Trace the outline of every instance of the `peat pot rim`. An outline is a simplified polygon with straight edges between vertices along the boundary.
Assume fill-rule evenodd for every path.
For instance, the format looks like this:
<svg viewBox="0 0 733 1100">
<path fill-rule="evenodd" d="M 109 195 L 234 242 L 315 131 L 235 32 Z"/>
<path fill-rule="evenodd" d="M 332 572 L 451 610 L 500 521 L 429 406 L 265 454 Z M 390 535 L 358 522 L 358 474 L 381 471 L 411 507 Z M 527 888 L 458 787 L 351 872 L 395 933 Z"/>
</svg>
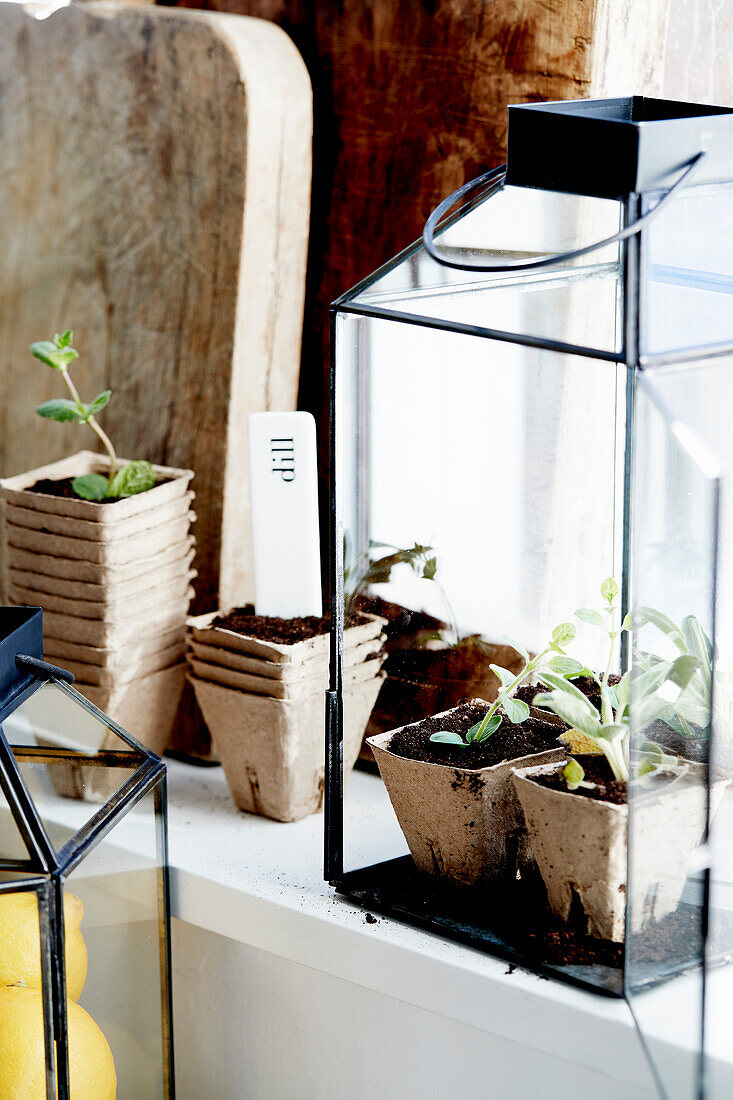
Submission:
<svg viewBox="0 0 733 1100">
<path fill-rule="evenodd" d="M 409 726 L 416 725 L 425 719 L 420 719 L 414 722 L 406 723 L 400 727 L 374 735 L 366 739 L 366 743 L 372 748 L 385 753 L 394 759 L 427 769 L 436 769 L 470 775 L 476 775 L 496 772 L 500 769 L 509 769 L 513 771 L 540 756 L 544 756 L 549 752 L 563 752 L 563 746 L 558 742 L 557 747 L 552 747 L 482 767 L 470 768 L 455 764 L 443 764 L 420 760 L 390 751 L 388 746 L 394 736 Z M 489 703 L 482 699 L 472 699 L 444 711 L 428 717 L 443 718 L 467 703 Z M 544 767 L 557 767 L 558 763 L 540 765 Z M 524 770 L 531 770 L 532 766 L 530 762 Z"/>
<path fill-rule="evenodd" d="M 142 493 L 109 503 L 94 502 L 28 491 L 36 482 L 43 479 L 61 480 L 93 472 L 106 473 L 109 468 L 109 457 L 88 450 L 81 450 L 60 460 L 13 476 L 0 479 L 0 497 L 11 503 L 34 509 L 99 523 L 130 517 L 155 508 L 179 495 L 194 477 L 194 470 L 152 464 L 155 474 L 167 480 Z M 117 463 L 122 467 L 132 460 L 120 458 Z"/>
</svg>

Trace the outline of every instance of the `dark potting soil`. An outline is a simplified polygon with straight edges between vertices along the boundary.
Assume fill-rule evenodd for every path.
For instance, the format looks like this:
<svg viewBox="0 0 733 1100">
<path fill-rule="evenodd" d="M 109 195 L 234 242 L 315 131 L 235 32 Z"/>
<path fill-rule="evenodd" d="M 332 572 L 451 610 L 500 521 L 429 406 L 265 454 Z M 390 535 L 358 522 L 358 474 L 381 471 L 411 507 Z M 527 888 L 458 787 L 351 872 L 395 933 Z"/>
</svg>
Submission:
<svg viewBox="0 0 733 1100">
<path fill-rule="evenodd" d="M 330 616 L 311 616 L 289 619 L 256 615 L 253 604 L 240 607 L 236 607 L 223 616 L 217 616 L 211 624 L 215 627 L 222 627 L 239 634 L 281 644 L 293 644 L 314 637 L 328 633 L 330 626 Z"/>
<path fill-rule="evenodd" d="M 41 479 L 26 490 L 30 492 L 70 499 L 79 500 L 83 499 L 73 489 L 73 478 L 69 477 L 59 480 Z M 91 504 L 100 505 L 111 504 L 127 498 L 119 497 L 106 497 L 102 500 L 86 501 Z M 170 479 L 164 478 L 156 482 L 156 486 L 167 483 Z"/>
<path fill-rule="evenodd" d="M 561 729 L 558 725 L 531 718 L 520 724 L 512 724 L 505 716 L 499 729 L 486 741 L 464 747 L 430 741 L 431 734 L 443 731 L 464 734 L 487 713 L 490 704 L 480 701 L 472 701 L 461 705 L 444 717 L 431 717 L 401 729 L 390 741 L 389 750 L 397 755 L 426 762 L 472 769 L 478 769 L 559 747 L 557 736 Z"/>
<path fill-rule="evenodd" d="M 549 963 L 587 965 L 598 964 L 621 969 L 624 964 L 624 944 L 594 938 L 582 930 L 583 914 L 578 915 L 576 926 L 561 926 L 550 913 L 547 926 L 543 927 L 538 924 L 527 930 L 527 952 Z M 648 979 L 654 976 L 654 964 L 662 964 L 666 970 L 672 970 L 675 964 L 689 964 L 696 961 L 701 935 L 699 909 L 692 906 L 682 908 L 632 937 L 635 969 L 645 964 Z"/>
<path fill-rule="evenodd" d="M 606 758 L 602 756 L 583 755 L 578 759 L 585 773 L 584 781 L 596 784 L 593 788 L 578 787 L 572 794 L 600 801 L 605 801 L 624 806 L 627 802 L 627 791 L 626 784 L 615 779 Z M 560 770 L 533 777 L 533 781 L 544 787 L 568 793 L 568 788 Z"/>
<path fill-rule="evenodd" d="M 692 737 L 686 737 L 670 727 L 665 722 L 658 720 L 645 730 L 645 735 L 649 741 L 659 745 L 672 754 L 686 760 L 704 763 L 708 762 L 709 743 L 700 727 L 691 726 Z"/>
<path fill-rule="evenodd" d="M 491 662 L 518 671 L 522 663 L 521 658 L 510 646 L 479 641 L 476 637 L 465 637 L 456 645 L 431 648 L 399 649 L 389 655 L 384 667 L 387 675 L 367 727 L 368 736 L 394 729 L 447 710 L 469 700 L 478 698 L 490 702 L 496 698 L 499 681 L 490 668 Z"/>
<path fill-rule="evenodd" d="M 447 627 L 446 623 L 423 611 L 414 610 L 378 597 L 361 597 L 355 602 L 358 610 L 380 616 L 388 621 L 384 629 L 387 639 L 386 648 L 388 653 L 403 649 L 411 649 L 421 645 L 427 640 L 441 634 Z"/>
</svg>

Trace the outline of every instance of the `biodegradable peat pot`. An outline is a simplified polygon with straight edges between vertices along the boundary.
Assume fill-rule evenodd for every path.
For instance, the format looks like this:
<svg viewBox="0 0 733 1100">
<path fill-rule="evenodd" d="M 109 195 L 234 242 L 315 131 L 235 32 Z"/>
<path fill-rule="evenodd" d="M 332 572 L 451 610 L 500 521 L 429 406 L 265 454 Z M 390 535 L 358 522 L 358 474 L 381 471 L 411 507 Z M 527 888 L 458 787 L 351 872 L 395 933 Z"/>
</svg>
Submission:
<svg viewBox="0 0 733 1100">
<path fill-rule="evenodd" d="M 15 570 L 41 573 L 47 577 L 110 587 L 127 584 L 134 578 L 147 578 L 148 585 L 156 583 L 159 576 L 170 575 L 170 571 L 177 571 L 183 560 L 191 561 L 195 539 L 191 535 L 168 546 L 162 551 L 129 563 L 114 565 L 65 558 L 7 546 L 6 559 L 10 574 Z"/>
<path fill-rule="evenodd" d="M 296 700 L 283 700 L 252 694 L 191 676 L 190 680 L 223 766 L 232 796 L 240 809 L 284 822 L 299 820 L 322 809 L 325 767 L 325 692 L 321 689 Z M 346 781 L 357 759 L 365 726 L 384 679 L 379 671 L 365 681 L 344 686 L 344 733 L 343 766 Z M 369 662 L 378 670 L 379 662 Z"/>
<path fill-rule="evenodd" d="M 147 558 L 187 539 L 191 524 L 195 518 L 195 513 L 189 511 L 182 516 L 149 528 L 134 535 L 123 534 L 108 541 L 69 537 L 18 526 L 6 521 L 4 528 L 10 567 L 14 565 L 12 551 L 20 549 L 45 556 L 58 557 L 106 566 L 130 565 L 140 558 Z M 99 507 L 115 508 L 114 504 Z"/>
<path fill-rule="evenodd" d="M 314 657 L 301 662 L 276 662 L 254 657 L 221 647 L 200 643 L 191 639 L 189 643 L 191 654 L 198 660 L 230 669 L 260 677 L 265 677 L 289 683 L 323 676 L 327 680 L 329 673 L 329 658 L 327 654 Z M 368 658 L 381 653 L 383 644 L 381 636 L 364 643 L 346 648 L 343 655 L 343 667 L 348 668 L 361 664 Z"/>
<path fill-rule="evenodd" d="M 534 778 L 557 770 L 557 764 L 516 768 L 513 781 L 523 811 L 534 854 L 547 889 L 549 903 L 556 917 L 568 921 L 575 896 L 586 916 L 588 934 L 604 940 L 623 942 L 625 935 L 626 913 L 628 806 L 542 786 Z M 633 862 L 632 933 L 637 933 L 676 910 L 686 881 L 688 859 L 702 838 L 705 819 L 705 779 L 701 770 L 692 767 L 658 790 L 652 788 L 635 793 L 635 828 L 640 841 L 635 845 Z M 717 811 L 727 780 L 714 781 L 711 796 L 711 813 Z"/>
<path fill-rule="evenodd" d="M 282 699 L 298 699 L 316 692 L 325 692 L 328 687 L 328 672 L 323 672 L 311 678 L 285 681 L 246 673 L 216 664 L 199 660 L 189 655 L 189 665 L 197 678 L 235 688 L 249 693 Z M 381 661 L 378 658 L 344 669 L 343 680 L 345 686 L 371 679 L 381 670 Z"/>
<path fill-rule="evenodd" d="M 517 870 L 531 866 L 533 861 L 521 812 L 511 781 L 513 769 L 527 763 L 548 763 L 565 759 L 565 752 L 559 747 L 486 767 L 472 768 L 427 762 L 398 755 L 389 749 L 391 741 L 404 727 L 368 738 L 372 751 L 415 864 L 420 871 L 466 886 L 506 883 L 515 879 Z M 434 717 L 444 718 L 461 708 L 455 708 Z"/>
<path fill-rule="evenodd" d="M 139 639 L 118 648 L 104 648 L 81 644 L 61 638 L 44 638 L 44 657 L 54 663 L 63 665 L 66 660 L 77 661 L 114 671 L 134 672 L 141 675 L 148 667 L 148 662 L 164 651 L 177 645 L 182 656 L 185 648 L 185 627 L 178 625 L 172 629 L 166 630 L 149 638 Z"/>
<path fill-rule="evenodd" d="M 66 599 L 96 602 L 107 600 L 112 602 L 144 593 L 149 595 L 161 585 L 176 582 L 181 585 L 181 595 L 185 591 L 189 583 L 197 574 L 192 568 L 195 550 L 184 543 L 185 551 L 176 560 L 163 562 L 138 574 L 137 568 L 140 563 L 130 567 L 124 567 L 124 571 L 107 570 L 104 583 L 57 577 L 49 574 L 14 568 L 8 570 L 7 579 L 9 585 Z"/>
<path fill-rule="evenodd" d="M 77 689 L 83 693 L 87 687 L 100 687 L 108 689 L 119 687 L 139 678 L 170 667 L 182 661 L 185 654 L 184 645 L 180 637 L 175 643 L 136 662 L 131 660 L 123 661 L 119 667 L 110 668 L 67 658 L 54 658 L 53 662 L 74 675 Z"/>
<path fill-rule="evenodd" d="M 74 686 L 78 692 L 106 713 L 121 726 L 158 755 L 162 755 L 168 744 L 186 674 L 186 662 L 179 661 L 169 667 L 139 677 L 124 684 L 116 683 L 110 686 L 93 686 L 78 682 Z M 76 763 L 72 765 L 50 765 L 49 770 L 55 789 L 62 796 L 90 802 L 105 802 L 122 786 L 131 773 L 124 769 L 101 769 Z M 119 739 L 112 732 L 101 747 L 119 746 Z"/>
<path fill-rule="evenodd" d="M 112 620 L 99 620 L 59 614 L 54 612 L 44 612 L 44 639 L 60 639 L 94 647 L 115 649 L 132 643 L 139 639 L 146 639 L 174 629 L 185 621 L 193 590 L 189 589 L 185 596 L 163 603 L 148 601 L 148 612 L 124 612 L 126 617 Z"/>
<path fill-rule="evenodd" d="M 58 481 L 90 473 L 100 473 L 106 476 L 109 470 L 109 459 L 90 451 L 81 451 L 62 460 L 13 477 L 0 479 L 0 497 L 8 507 L 15 506 L 55 516 L 64 516 L 101 525 L 156 510 L 185 495 L 193 475 L 191 470 L 157 466 L 152 467 L 160 480 L 153 489 L 112 503 L 103 504 L 45 493 L 31 491 L 31 487 L 41 480 Z M 123 466 L 129 460 L 119 460 Z"/>
<path fill-rule="evenodd" d="M 213 612 L 208 614 L 189 618 L 188 623 L 192 640 L 204 644 L 226 649 L 276 663 L 300 663 L 318 656 L 327 657 L 330 649 L 330 636 L 328 631 L 294 643 L 280 643 L 242 634 L 224 627 L 213 625 L 214 620 L 225 612 Z M 348 649 L 379 637 L 385 622 L 381 617 L 360 612 L 357 623 L 344 629 L 344 650 Z"/>
<path fill-rule="evenodd" d="M 188 570 L 178 578 L 156 584 L 152 590 L 126 595 L 119 595 L 119 590 L 111 589 L 105 599 L 87 600 L 76 597 L 67 597 L 17 585 L 13 582 L 12 575 L 8 577 L 7 596 L 13 604 L 40 606 L 44 612 L 57 613 L 61 615 L 108 622 L 139 615 L 143 621 L 153 612 L 156 606 L 189 597 L 191 593 L 190 582 L 196 575 L 195 570 Z"/>
<path fill-rule="evenodd" d="M 5 509 L 6 521 L 12 525 L 59 535 L 66 537 L 89 539 L 96 541 L 106 541 L 140 534 L 150 529 L 186 517 L 195 494 L 188 492 L 182 496 L 142 512 L 126 517 L 107 518 L 102 522 L 36 510 L 29 507 L 21 507 L 6 502 Z M 110 508 L 114 512 L 114 505 L 104 505 L 100 507 L 103 512 Z"/>
</svg>

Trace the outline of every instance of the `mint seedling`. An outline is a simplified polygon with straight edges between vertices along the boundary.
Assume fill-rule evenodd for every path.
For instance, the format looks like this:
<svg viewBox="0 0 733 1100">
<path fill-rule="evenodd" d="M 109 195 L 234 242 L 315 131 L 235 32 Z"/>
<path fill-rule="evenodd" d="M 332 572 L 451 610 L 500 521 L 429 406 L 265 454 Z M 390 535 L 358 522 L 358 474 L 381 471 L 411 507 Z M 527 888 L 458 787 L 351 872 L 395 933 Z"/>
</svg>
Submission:
<svg viewBox="0 0 733 1100">
<path fill-rule="evenodd" d="M 48 401 L 37 407 L 36 412 L 42 417 L 65 423 L 87 424 L 105 447 L 110 459 L 109 475 L 89 474 L 78 476 L 72 480 L 73 489 L 83 500 L 100 501 L 106 498 L 129 497 L 152 488 L 155 484 L 155 475 L 152 465 L 146 461 L 131 462 L 119 469 L 117 456 L 111 440 L 98 423 L 95 416 L 109 404 L 112 391 L 106 390 L 99 394 L 88 404 L 83 402 L 68 372 L 68 367 L 80 354 L 72 347 L 73 331 L 67 330 L 62 335 L 56 334 L 53 341 L 36 341 L 29 347 L 32 355 L 51 368 L 61 373 L 72 398 L 59 398 Z"/>
<path fill-rule="evenodd" d="M 501 706 L 512 724 L 520 724 L 531 714 L 526 702 L 511 697 L 511 693 L 530 675 L 536 672 L 544 682 L 549 671 L 550 675 L 556 674 L 559 679 L 569 675 L 577 676 L 585 672 L 584 665 L 565 654 L 564 649 L 575 638 L 576 628 L 572 623 L 562 623 L 553 630 L 548 646 L 532 659 L 524 647 L 509 638 L 504 639 L 523 657 L 524 664 L 518 675 L 500 666 L 491 664 L 490 668 L 500 680 L 500 688 L 496 699 L 482 719 L 468 730 L 465 737 L 456 732 L 442 731 L 431 734 L 431 742 L 467 747 L 488 740 L 501 726 L 502 716 L 496 712 Z"/>
</svg>

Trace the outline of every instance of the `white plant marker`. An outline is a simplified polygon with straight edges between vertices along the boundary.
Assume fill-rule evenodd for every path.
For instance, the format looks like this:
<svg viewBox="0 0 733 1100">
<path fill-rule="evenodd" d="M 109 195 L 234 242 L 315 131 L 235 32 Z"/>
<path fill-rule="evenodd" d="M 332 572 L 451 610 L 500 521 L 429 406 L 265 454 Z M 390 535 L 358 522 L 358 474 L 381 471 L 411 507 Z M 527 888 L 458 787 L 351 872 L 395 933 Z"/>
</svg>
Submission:
<svg viewBox="0 0 733 1100">
<path fill-rule="evenodd" d="M 248 415 L 255 594 L 256 614 L 289 619 L 323 613 L 322 601 L 315 420 L 308 412 L 262 412 Z"/>
</svg>

